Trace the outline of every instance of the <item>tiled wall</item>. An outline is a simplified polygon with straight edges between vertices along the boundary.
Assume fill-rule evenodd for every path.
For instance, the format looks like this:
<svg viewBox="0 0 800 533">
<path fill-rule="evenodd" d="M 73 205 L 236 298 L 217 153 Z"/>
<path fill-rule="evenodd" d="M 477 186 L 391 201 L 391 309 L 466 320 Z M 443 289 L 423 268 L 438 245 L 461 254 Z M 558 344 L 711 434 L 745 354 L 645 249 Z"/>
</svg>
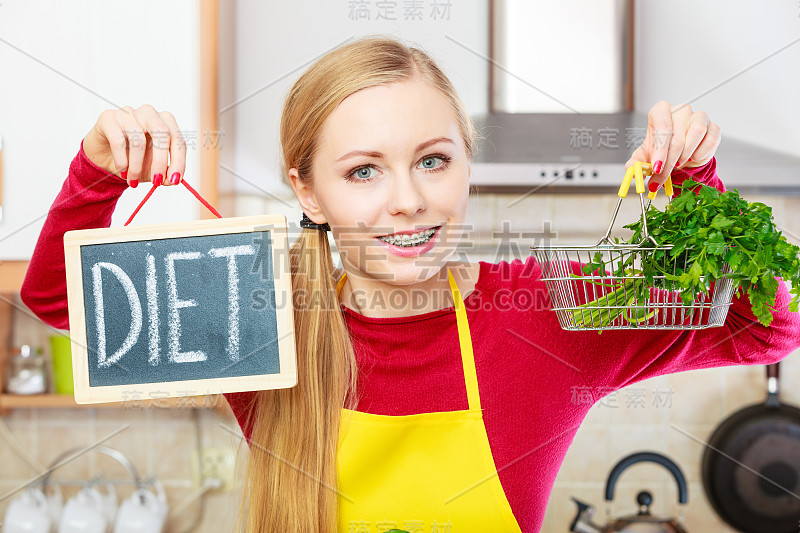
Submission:
<svg viewBox="0 0 800 533">
<path fill-rule="evenodd" d="M 653 514 L 675 516 L 682 513 L 687 530 L 729 533 L 706 502 L 698 468 L 706 439 L 724 418 L 742 406 L 764 401 L 766 383 L 764 366 L 741 366 L 699 370 L 663 376 L 631 385 L 593 406 L 576 436 L 559 473 L 546 514 L 544 533 L 566 532 L 576 510 L 571 495 L 597 507 L 597 521 L 605 523 L 607 510 L 603 497 L 607 473 L 619 459 L 635 451 L 650 450 L 666 454 L 678 463 L 689 480 L 689 503 L 682 511 L 677 503 L 677 490 L 668 474 L 653 464 L 634 465 L 621 478 L 614 502 L 607 509 L 615 516 L 636 513 L 635 495 L 645 488 L 654 495 Z M 241 484 L 232 492 L 206 494 L 201 523 L 191 526 L 201 507 L 200 499 L 183 506 L 196 492 L 192 485 L 191 454 L 196 440 L 192 412 L 187 409 L 122 409 L 86 408 L 68 409 L 13 410 L 3 418 L 14 437 L 38 464 L 45 465 L 66 448 L 89 445 L 129 423 L 130 427 L 103 443 L 128 455 L 142 474 L 154 476 L 165 484 L 170 504 L 185 511 L 172 519 L 170 533 L 188 530 L 199 532 L 230 531 L 238 508 Z M 541 232 L 545 221 L 551 221 L 557 242 L 595 243 L 606 230 L 616 202 L 616 195 L 508 194 L 478 193 L 471 196 L 467 222 L 474 225 L 466 255 L 473 260 L 497 261 L 527 256 L 532 233 Z M 292 195 L 279 199 L 240 195 L 221 199 L 219 209 L 226 215 L 240 216 L 263 213 L 281 213 L 296 223 L 301 212 Z M 203 446 L 229 446 L 240 452 L 239 484 L 246 446 L 220 425 L 239 431 L 232 415 L 205 409 L 198 411 Z M 776 220 L 791 241 L 800 244 L 800 197 L 743 195 L 750 201 L 761 201 L 772 207 Z M 0 435 L 0 497 L 37 474 Z M 125 479 L 122 469 L 100 454 L 90 453 L 59 470 L 56 479 L 86 478 L 101 469 L 110 476 Z M 46 347 L 50 331 L 27 313 L 20 302 L 14 318 L 14 342 L 26 342 Z M 790 355 L 781 365 L 782 401 L 800 406 L 800 352 Z M 634 196 L 624 202 L 615 228 L 635 219 L 639 207 Z M 130 487 L 119 487 L 120 499 L 130 494 Z M 64 486 L 65 495 L 72 495 L 78 488 Z M 0 502 L 0 512 L 4 513 L 9 499 Z M 631 399 L 644 396 L 644 405 Z"/>
<path fill-rule="evenodd" d="M 11 409 L 0 416 L 0 424 L 5 423 L 10 435 L 0 431 L 0 499 L 17 489 L 38 475 L 63 452 L 69 449 L 86 447 L 98 443 L 120 451 L 131 461 L 141 477 L 153 477 L 162 483 L 172 510 L 165 533 L 215 533 L 233 531 L 240 498 L 242 468 L 246 459 L 246 446 L 236 436 L 241 434 L 237 423 L 229 409 L 197 408 L 197 422 L 191 407 L 163 409 L 131 406 L 116 408 Z M 87 452 L 53 471 L 52 480 L 60 484 L 64 500 L 78 492 L 80 485 L 76 482 L 100 475 L 123 483 L 115 487 L 120 502 L 132 493 L 131 475 L 116 461 L 99 452 Z M 236 485 L 231 491 L 211 492 L 202 497 L 193 484 L 192 453 L 197 447 L 199 426 L 199 444 L 204 447 L 228 447 L 240 458 Z M 46 354 L 49 350 L 48 336 L 59 332 L 43 324 L 16 298 L 13 320 L 12 343 L 25 343 L 41 347 Z M 0 500 L 0 522 L 4 516 L 8 505 L 17 493 Z M 15 440 L 15 447 L 8 438 Z"/>
</svg>

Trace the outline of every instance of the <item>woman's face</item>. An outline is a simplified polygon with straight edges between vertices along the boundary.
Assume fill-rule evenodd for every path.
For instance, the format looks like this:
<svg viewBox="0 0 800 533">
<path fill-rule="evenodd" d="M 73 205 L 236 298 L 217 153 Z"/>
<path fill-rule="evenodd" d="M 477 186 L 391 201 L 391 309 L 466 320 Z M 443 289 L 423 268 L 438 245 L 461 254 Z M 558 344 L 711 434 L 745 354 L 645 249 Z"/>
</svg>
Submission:
<svg viewBox="0 0 800 533">
<path fill-rule="evenodd" d="M 421 282 L 431 277 L 443 267 L 461 239 L 468 201 L 470 169 L 464 145 L 453 110 L 445 98 L 425 83 L 416 80 L 362 89 L 343 100 L 323 126 L 318 151 L 313 162 L 312 184 L 306 195 L 309 207 L 305 212 L 316 222 L 329 224 L 346 270 L 387 283 L 401 285 Z M 378 238 L 415 232 L 418 238 L 405 243 L 399 240 L 392 244 Z"/>
</svg>

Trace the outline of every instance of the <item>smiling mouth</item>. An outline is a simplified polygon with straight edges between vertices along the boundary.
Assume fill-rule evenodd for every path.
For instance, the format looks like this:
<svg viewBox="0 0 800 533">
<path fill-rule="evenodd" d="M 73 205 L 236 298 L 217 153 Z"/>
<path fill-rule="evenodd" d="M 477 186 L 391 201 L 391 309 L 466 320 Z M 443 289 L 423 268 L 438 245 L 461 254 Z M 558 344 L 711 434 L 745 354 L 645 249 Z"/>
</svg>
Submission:
<svg viewBox="0 0 800 533">
<path fill-rule="evenodd" d="M 442 226 L 436 226 L 409 234 L 394 234 L 377 237 L 376 238 L 384 242 L 401 247 L 410 247 L 419 245 L 428 242 L 438 230 Z"/>
</svg>

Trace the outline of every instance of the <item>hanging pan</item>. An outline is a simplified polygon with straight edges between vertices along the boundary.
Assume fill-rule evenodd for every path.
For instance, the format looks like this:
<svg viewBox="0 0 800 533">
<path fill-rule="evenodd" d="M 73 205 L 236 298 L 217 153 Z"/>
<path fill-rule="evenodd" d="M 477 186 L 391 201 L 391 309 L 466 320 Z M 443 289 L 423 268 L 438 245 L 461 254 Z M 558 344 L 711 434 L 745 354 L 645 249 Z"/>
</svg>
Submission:
<svg viewBox="0 0 800 533">
<path fill-rule="evenodd" d="M 713 433 L 702 456 L 702 479 L 707 498 L 721 518 L 732 527 L 744 533 L 797 533 L 800 526 L 800 408 L 779 402 L 779 363 L 767 365 L 768 391 L 766 402 L 745 407 L 727 418 Z"/>
</svg>

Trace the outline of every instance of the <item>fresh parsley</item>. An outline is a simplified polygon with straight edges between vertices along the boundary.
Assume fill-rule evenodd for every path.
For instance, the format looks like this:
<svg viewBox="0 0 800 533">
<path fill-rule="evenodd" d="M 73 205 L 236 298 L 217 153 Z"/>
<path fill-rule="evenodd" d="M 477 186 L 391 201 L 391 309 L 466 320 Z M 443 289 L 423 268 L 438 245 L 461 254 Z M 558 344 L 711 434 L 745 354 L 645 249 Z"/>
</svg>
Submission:
<svg viewBox="0 0 800 533">
<path fill-rule="evenodd" d="M 646 321 L 654 315 L 647 307 L 648 287 L 678 290 L 684 305 L 690 305 L 700 291 L 708 295 L 712 283 L 723 277 L 732 278 L 736 292 L 746 290 L 754 315 L 763 326 L 771 324 L 778 285 L 777 276 L 790 282 L 792 297 L 788 307 L 790 311 L 797 312 L 800 301 L 800 248 L 788 241 L 775 225 L 770 207 L 760 202 L 749 202 L 740 197 L 735 189 L 721 193 L 715 188 L 688 179 L 678 188 L 682 191 L 661 211 L 652 206 L 645 212 L 648 232 L 661 246 L 672 245 L 670 250 L 640 251 L 624 255 L 612 272 L 614 276 L 637 275 L 601 298 L 585 304 L 571 314 L 577 324 L 594 324 L 597 319 L 605 326 L 621 314 L 631 323 Z M 582 269 L 587 276 L 599 269 L 600 274 L 606 272 L 602 254 L 598 251 Z M 636 244 L 643 240 L 643 222 L 641 216 L 637 222 L 623 226 L 635 232 L 624 244 Z M 639 255 L 640 265 L 634 269 L 634 256 Z"/>
</svg>

